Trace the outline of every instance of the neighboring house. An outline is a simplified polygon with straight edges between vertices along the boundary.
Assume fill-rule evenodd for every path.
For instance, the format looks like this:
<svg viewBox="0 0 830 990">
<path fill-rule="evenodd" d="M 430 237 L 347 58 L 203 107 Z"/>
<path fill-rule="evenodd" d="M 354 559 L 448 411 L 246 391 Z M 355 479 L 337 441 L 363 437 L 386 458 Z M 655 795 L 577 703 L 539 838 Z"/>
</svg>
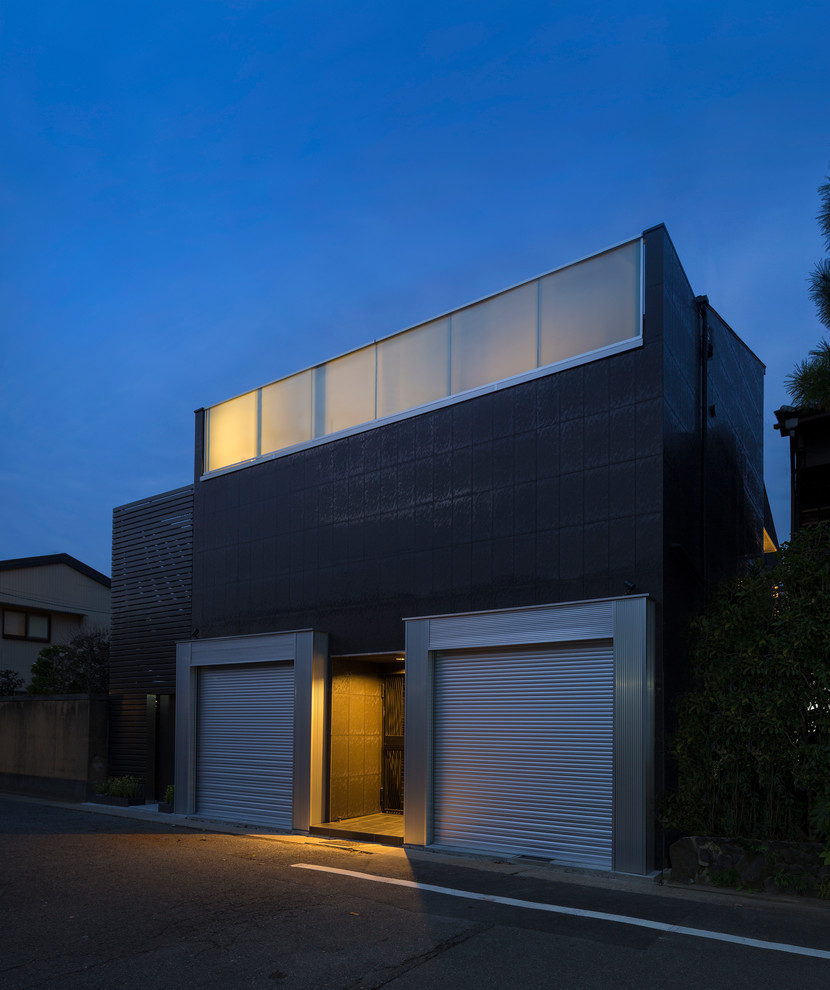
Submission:
<svg viewBox="0 0 830 990">
<path fill-rule="evenodd" d="M 0 608 L 2 612 L 2 637 L 0 641 L 0 669 L 12 669 L 28 682 L 33 664 L 43 646 L 67 643 L 80 632 L 97 628 L 110 628 L 110 579 L 67 553 L 0 561 Z"/>
<path fill-rule="evenodd" d="M 407 844 L 538 857 L 644 875 L 662 862 L 654 805 L 662 787 L 673 700 L 686 683 L 685 628 L 708 586 L 762 553 L 765 495 L 762 477 L 763 366 L 707 302 L 692 291 L 663 225 L 616 247 L 196 414 L 195 483 L 114 511 L 110 773 L 139 773 L 156 793 L 168 783 L 174 758 L 177 811 L 291 829 L 325 831 L 344 818 L 370 833 L 382 812 L 395 813 Z"/>
<path fill-rule="evenodd" d="M 776 411 L 776 428 L 783 438 L 788 436 L 790 443 L 791 491 L 791 530 L 793 534 L 802 526 L 830 520 L 830 413 L 784 406 Z"/>
</svg>

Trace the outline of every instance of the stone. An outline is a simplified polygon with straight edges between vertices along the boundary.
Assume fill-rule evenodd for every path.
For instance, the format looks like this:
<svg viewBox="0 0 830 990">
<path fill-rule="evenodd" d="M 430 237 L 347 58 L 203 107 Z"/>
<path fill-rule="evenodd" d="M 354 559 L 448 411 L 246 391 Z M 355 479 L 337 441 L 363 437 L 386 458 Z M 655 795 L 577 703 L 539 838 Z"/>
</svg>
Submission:
<svg viewBox="0 0 830 990">
<path fill-rule="evenodd" d="M 734 869 L 734 861 L 733 856 L 726 852 L 720 852 L 715 859 L 714 864 L 714 869 L 721 871 L 730 870 Z"/>
<path fill-rule="evenodd" d="M 743 856 L 736 861 L 735 867 L 741 878 L 742 883 L 747 886 L 761 886 L 763 879 L 766 866 L 766 857 L 762 854 L 757 853 Z"/>
<path fill-rule="evenodd" d="M 669 853 L 671 865 L 671 880 L 681 882 L 696 882 L 699 867 L 697 837 L 684 837 L 673 843 L 670 847 Z"/>
</svg>

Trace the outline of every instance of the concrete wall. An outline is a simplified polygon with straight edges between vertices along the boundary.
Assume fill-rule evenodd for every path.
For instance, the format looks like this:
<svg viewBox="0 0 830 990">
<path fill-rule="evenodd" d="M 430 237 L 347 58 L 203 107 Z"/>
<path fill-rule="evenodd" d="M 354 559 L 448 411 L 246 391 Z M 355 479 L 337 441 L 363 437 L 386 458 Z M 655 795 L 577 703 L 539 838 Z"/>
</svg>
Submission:
<svg viewBox="0 0 830 990">
<path fill-rule="evenodd" d="M 80 801 L 86 799 L 89 788 L 107 778 L 107 699 L 79 696 L 62 696 L 49 698 L 0 698 L 0 789 L 8 792 Z"/>
</svg>

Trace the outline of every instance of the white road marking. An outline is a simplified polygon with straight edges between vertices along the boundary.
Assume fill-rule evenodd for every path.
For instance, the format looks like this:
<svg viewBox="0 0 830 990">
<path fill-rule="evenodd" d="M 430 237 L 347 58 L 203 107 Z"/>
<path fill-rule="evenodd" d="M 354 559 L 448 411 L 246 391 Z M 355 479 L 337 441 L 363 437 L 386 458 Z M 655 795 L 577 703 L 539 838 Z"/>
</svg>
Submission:
<svg viewBox="0 0 830 990">
<path fill-rule="evenodd" d="M 725 933 L 685 927 L 652 920 L 507 897 L 460 890 L 412 881 L 311 864 L 295 863 L 293 867 L 408 888 L 460 898 L 476 900 L 551 913 L 604 921 L 652 929 L 659 931 L 731 943 L 765 950 L 776 951 L 830 960 L 830 951 L 804 946 L 760 940 Z"/>
</svg>

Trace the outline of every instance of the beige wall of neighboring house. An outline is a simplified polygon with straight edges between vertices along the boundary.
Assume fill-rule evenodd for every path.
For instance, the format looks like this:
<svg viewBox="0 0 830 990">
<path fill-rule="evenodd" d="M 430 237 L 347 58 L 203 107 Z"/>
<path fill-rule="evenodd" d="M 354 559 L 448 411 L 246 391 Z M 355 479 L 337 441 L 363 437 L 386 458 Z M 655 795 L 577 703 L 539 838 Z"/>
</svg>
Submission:
<svg viewBox="0 0 830 990">
<path fill-rule="evenodd" d="M 0 561 L 0 670 L 11 669 L 23 677 L 28 685 L 32 665 L 43 646 L 67 643 L 81 631 L 102 628 L 108 629 L 110 624 L 110 578 L 67 554 L 50 555 Z"/>
</svg>

